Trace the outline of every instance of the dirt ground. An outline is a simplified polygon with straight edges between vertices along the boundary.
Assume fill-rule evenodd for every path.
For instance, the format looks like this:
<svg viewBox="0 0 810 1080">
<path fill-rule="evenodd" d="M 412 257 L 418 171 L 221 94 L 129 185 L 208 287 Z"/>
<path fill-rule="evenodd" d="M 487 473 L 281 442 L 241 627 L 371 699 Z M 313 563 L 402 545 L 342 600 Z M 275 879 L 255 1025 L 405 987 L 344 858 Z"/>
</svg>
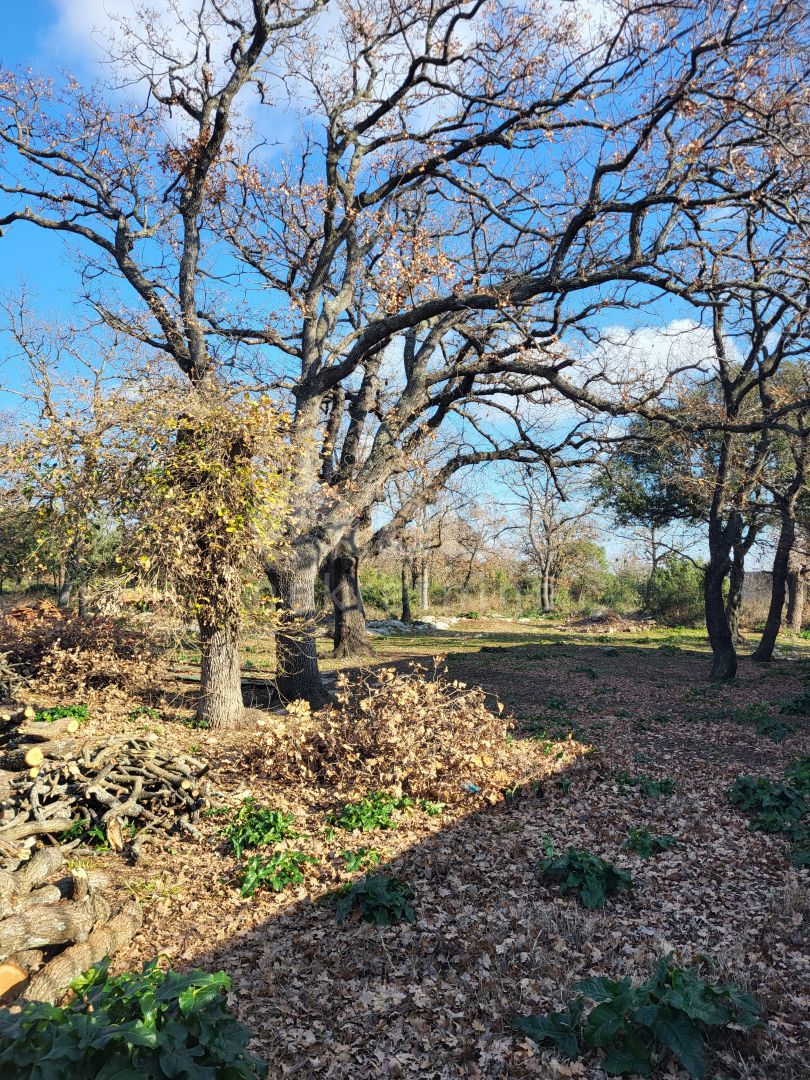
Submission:
<svg viewBox="0 0 810 1080">
<path fill-rule="evenodd" d="M 735 981 L 759 997 L 768 1016 L 768 1030 L 747 1036 L 739 1031 L 711 1044 L 709 1077 L 787 1080 L 808 1076 L 810 982 L 808 872 L 791 868 L 782 839 L 748 830 L 746 817 L 727 801 L 727 789 L 740 772 L 778 778 L 789 761 L 810 752 L 806 719 L 785 717 L 796 730 L 778 744 L 741 721 L 748 705 L 783 702 L 799 693 L 810 670 L 810 652 L 799 642 L 766 667 L 743 660 L 735 684 L 720 688 L 707 683 L 707 655 L 699 633 L 616 627 L 571 629 L 495 622 L 462 625 L 432 637 L 378 640 L 378 661 L 388 663 L 446 653 L 450 677 L 479 685 L 504 702 L 512 718 L 507 773 L 498 770 L 480 792 L 459 791 L 444 813 L 402 812 L 397 829 L 364 833 L 329 832 L 325 814 L 336 808 L 335 793 L 305 784 L 271 781 L 254 731 L 223 735 L 188 728 L 182 709 L 165 708 L 160 722 L 148 722 L 170 746 L 193 748 L 213 760 L 214 806 L 233 807 L 247 794 L 295 815 L 298 847 L 316 858 L 300 888 L 242 899 L 235 884 L 236 864 L 218 836 L 222 818 L 207 818 L 203 843 L 179 841 L 171 851 L 150 850 L 134 868 L 112 854 L 87 855 L 144 904 L 145 927 L 114 965 L 123 970 L 162 951 L 179 967 L 223 968 L 234 979 L 233 1005 L 256 1035 L 255 1049 L 269 1061 L 271 1077 L 603 1077 L 595 1057 L 574 1063 L 510 1030 L 511 1018 L 561 1007 L 575 982 L 590 975 L 648 977 L 661 953 L 673 951 L 683 964 L 703 959 L 717 981 Z M 351 878 L 340 853 L 364 846 L 380 850 L 384 865 L 413 885 L 417 922 L 382 928 L 351 920 L 338 927 L 328 893 Z M 636 887 L 593 914 L 536 881 L 534 870 L 544 853 L 582 846 L 631 871 Z M 673 834 L 680 845 L 646 860 L 624 849 L 629 829 L 638 827 Z M 675 780 L 675 794 L 654 800 L 618 783 L 618 771 Z M 99 727 L 134 725 L 109 718 L 90 722 Z M 551 737 L 530 737 L 539 727 L 551 728 Z M 668 1064 L 659 1076 L 684 1075 Z"/>
</svg>

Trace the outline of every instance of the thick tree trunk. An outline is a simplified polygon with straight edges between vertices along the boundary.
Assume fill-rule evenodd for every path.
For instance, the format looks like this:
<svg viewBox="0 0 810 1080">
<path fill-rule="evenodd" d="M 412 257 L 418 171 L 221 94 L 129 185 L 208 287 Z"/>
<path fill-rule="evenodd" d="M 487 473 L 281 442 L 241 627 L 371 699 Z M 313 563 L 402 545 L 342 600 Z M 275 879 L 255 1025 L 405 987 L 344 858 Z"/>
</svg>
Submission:
<svg viewBox="0 0 810 1080">
<path fill-rule="evenodd" d="M 772 574 L 772 589 L 768 615 L 759 645 L 752 655 L 753 659 L 760 662 L 769 662 L 772 658 L 774 649 L 781 624 L 786 594 L 786 587 L 790 555 L 795 540 L 796 526 L 791 506 L 783 509 L 780 531 L 775 553 Z"/>
<path fill-rule="evenodd" d="M 806 599 L 806 583 L 802 571 L 794 570 L 788 574 L 787 582 L 788 598 L 787 623 L 791 633 L 798 634 L 802 631 L 804 610 Z"/>
<path fill-rule="evenodd" d="M 302 541 L 294 545 L 284 560 L 267 566 L 266 571 L 274 591 L 281 604 L 281 624 L 276 635 L 276 651 L 277 657 L 276 688 L 282 701 L 306 700 L 314 708 L 320 708 L 331 700 L 321 680 L 314 629 L 316 612 L 315 597 L 315 583 L 321 558 L 317 543 Z"/>
<path fill-rule="evenodd" d="M 550 613 L 553 609 L 553 605 L 551 595 L 551 591 L 549 575 L 545 571 L 541 571 L 541 609 L 543 613 Z"/>
<path fill-rule="evenodd" d="M 401 621 L 407 623 L 412 622 L 412 616 L 410 598 L 410 590 L 408 580 L 408 570 L 407 563 L 403 561 L 401 568 L 401 596 L 402 606 Z"/>
<path fill-rule="evenodd" d="M 241 671 L 238 633 L 233 627 L 212 625 L 206 620 L 200 619 L 201 664 L 200 693 L 196 712 L 198 722 L 214 729 L 232 728 L 238 726 L 243 717 L 243 702 L 241 688 Z"/>
<path fill-rule="evenodd" d="M 737 658 L 734 641 L 728 619 L 723 594 L 723 585 L 731 566 L 731 553 L 734 540 L 738 538 L 742 525 L 739 515 L 735 512 L 725 529 L 721 518 L 711 520 L 709 526 L 709 547 L 710 557 L 704 573 L 704 605 L 707 630 L 712 650 L 711 679 L 724 681 L 734 679 L 737 669 Z"/>
<path fill-rule="evenodd" d="M 207 596 L 198 613 L 201 654 L 200 692 L 196 712 L 198 722 L 214 729 L 234 728 L 241 723 L 244 713 L 241 686 L 240 638 L 242 580 L 240 570 L 223 559 L 207 583 Z"/>
<path fill-rule="evenodd" d="M 342 543 L 332 553 L 328 562 L 327 587 L 332 600 L 334 615 L 333 658 L 368 657 L 374 655 L 366 629 L 366 617 L 358 578 L 359 558 L 351 543 Z"/>
<path fill-rule="evenodd" d="M 742 605 L 744 580 L 745 576 L 744 562 L 745 554 L 741 545 L 735 545 L 729 572 L 729 588 L 726 603 L 726 614 L 733 642 L 737 646 L 743 643 L 739 624 Z"/>
</svg>

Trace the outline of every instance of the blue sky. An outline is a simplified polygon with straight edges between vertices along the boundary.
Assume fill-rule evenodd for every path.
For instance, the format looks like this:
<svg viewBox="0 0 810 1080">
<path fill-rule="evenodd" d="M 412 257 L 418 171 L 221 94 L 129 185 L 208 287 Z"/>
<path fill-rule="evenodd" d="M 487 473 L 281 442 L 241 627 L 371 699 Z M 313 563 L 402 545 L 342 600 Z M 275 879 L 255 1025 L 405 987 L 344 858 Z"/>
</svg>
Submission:
<svg viewBox="0 0 810 1080">
<path fill-rule="evenodd" d="M 79 75 L 91 76 L 92 68 L 80 41 L 64 31 L 63 19 L 66 0 L 5 0 L 3 7 L 4 32 L 0 46 L 0 62 L 7 66 L 29 66 L 41 72 L 54 72 L 61 67 L 68 67 Z M 23 280 L 45 307 L 54 311 L 71 309 L 75 287 L 75 277 L 69 267 L 64 241 L 34 229 L 15 226 L 0 237 L 0 293 L 15 292 Z M 88 0 L 87 7 L 93 7 L 92 0 Z"/>
<path fill-rule="evenodd" d="M 0 46 L 0 64 L 13 67 L 32 67 L 40 73 L 57 73 L 65 68 L 82 79 L 92 80 L 98 72 L 96 47 L 93 42 L 93 28 L 107 24 L 109 12 L 131 9 L 133 0 L 4 0 L 4 33 Z M 0 236 L 0 296 L 15 293 L 23 282 L 32 300 L 44 315 L 71 317 L 77 286 L 75 267 L 71 266 L 70 249 L 64 238 L 18 224 Z M 0 408 L 15 408 L 19 400 L 3 392 L 3 386 L 13 386 L 15 379 L 14 363 L 3 363 L 8 346 L 0 337 Z M 678 305 L 670 305 L 670 319 L 679 317 Z M 643 323 L 647 320 L 637 315 L 625 321 Z M 493 476 L 487 479 L 486 486 L 498 486 Z"/>
</svg>

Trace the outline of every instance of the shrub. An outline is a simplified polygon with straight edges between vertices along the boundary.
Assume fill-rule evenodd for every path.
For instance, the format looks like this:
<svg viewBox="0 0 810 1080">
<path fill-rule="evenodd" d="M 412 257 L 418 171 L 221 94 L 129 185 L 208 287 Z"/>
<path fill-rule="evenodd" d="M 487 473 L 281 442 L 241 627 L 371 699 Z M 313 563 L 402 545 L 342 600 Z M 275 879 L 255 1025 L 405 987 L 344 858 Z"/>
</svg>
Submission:
<svg viewBox="0 0 810 1080">
<path fill-rule="evenodd" d="M 631 829 L 624 847 L 638 854 L 643 858 L 647 858 L 655 854 L 661 853 L 674 847 L 678 846 L 678 839 L 668 834 L 653 834 L 643 828 Z"/>
<path fill-rule="evenodd" d="M 226 993 L 232 982 L 223 972 L 210 974 L 197 970 L 186 974 L 158 969 L 155 961 L 145 964 L 142 973 L 126 973 L 110 979 L 106 961 L 72 983 L 78 998 L 63 1008 L 32 1002 L 16 1013 L 0 1008 L 0 1072 L 5 1080 L 71 1080 L 82 1077 L 210 1077 L 219 1080 L 248 1080 L 268 1074 L 265 1064 L 246 1051 L 250 1032 L 235 1020 L 227 1008 Z"/>
<path fill-rule="evenodd" d="M 387 615 L 394 614 L 398 615 L 401 604 L 401 583 L 399 574 L 394 575 L 384 570 L 371 566 L 364 566 L 361 572 L 361 586 L 365 607 L 376 609 L 383 612 Z"/>
<path fill-rule="evenodd" d="M 240 872 L 240 892 L 243 897 L 251 897 L 259 887 L 266 886 L 275 892 L 282 892 L 288 885 L 300 884 L 304 879 L 303 867 L 308 863 L 316 863 L 318 860 L 299 851 L 287 850 L 275 852 L 266 858 L 257 854 L 249 859 Z"/>
<path fill-rule="evenodd" d="M 769 738 L 772 742 L 780 743 L 796 732 L 796 727 L 772 715 L 772 705 L 753 703 L 740 710 L 726 709 L 720 709 L 705 719 L 711 720 L 714 716 L 722 720 L 729 720 L 742 726 L 752 726 L 758 735 Z M 780 712 L 784 713 L 786 709 L 782 708 Z"/>
<path fill-rule="evenodd" d="M 805 756 L 795 760 L 787 766 L 784 772 L 784 778 L 790 785 L 801 793 L 804 797 L 810 797 L 810 756 Z"/>
<path fill-rule="evenodd" d="M 435 672 L 432 677 L 417 665 L 402 674 L 390 668 L 349 679 L 341 675 L 338 680 L 338 704 L 312 714 L 305 702 L 290 704 L 284 726 L 266 736 L 253 753 L 272 776 L 297 782 L 304 778 L 338 790 L 397 790 L 418 799 L 443 800 L 457 794 L 463 782 L 489 781 L 498 759 L 508 757 L 505 721 L 489 709 L 484 691 L 450 680 Z"/>
<path fill-rule="evenodd" d="M 247 797 L 220 833 L 230 846 L 236 858 L 240 858 L 245 850 L 276 843 L 286 838 L 294 835 L 292 827 L 293 818 L 280 811 L 260 806 L 252 797 Z"/>
<path fill-rule="evenodd" d="M 649 609 L 659 620 L 670 625 L 692 626 L 700 623 L 703 618 L 703 570 L 688 559 L 675 556 L 667 556 L 661 563 L 653 576 L 649 593 Z"/>
<path fill-rule="evenodd" d="M 771 832 L 781 832 L 787 825 L 799 821 L 808 809 L 802 792 L 788 782 L 773 782 L 765 778 L 754 779 L 746 775 L 740 775 L 729 790 L 729 800 L 751 815 L 750 828 L 757 831 Z"/>
<path fill-rule="evenodd" d="M 557 883 L 561 894 L 576 893 L 583 905 L 590 910 L 603 907 L 607 897 L 632 888 L 633 884 L 631 876 L 626 872 L 588 851 L 569 848 L 567 852 L 557 856 L 551 855 L 541 861 L 536 872 L 537 878 Z"/>
<path fill-rule="evenodd" d="M 724 1028 L 730 1024 L 749 1030 L 763 1026 L 758 1002 L 733 984 L 713 985 L 703 980 L 696 971 L 677 967 L 669 955 L 660 961 L 652 978 L 636 988 L 628 977 L 617 982 L 599 977 L 586 979 L 573 987 L 581 993 L 562 1012 L 515 1018 L 512 1025 L 540 1044 L 552 1044 L 570 1058 L 578 1057 L 581 1047 L 601 1049 L 605 1055 L 600 1064 L 608 1075 L 651 1074 L 655 1060 L 668 1051 L 692 1077 L 702 1080 L 706 1071 L 704 1032 L 713 1028 Z M 586 1014 L 583 997 L 597 1003 Z"/>
<path fill-rule="evenodd" d="M 379 926 L 392 925 L 403 920 L 413 924 L 415 920 L 415 913 L 411 905 L 414 893 L 410 885 L 395 876 L 376 874 L 367 876 L 348 888 L 339 896 L 336 908 L 337 923 L 342 923 L 354 910 L 358 911 L 362 920 Z"/>
</svg>

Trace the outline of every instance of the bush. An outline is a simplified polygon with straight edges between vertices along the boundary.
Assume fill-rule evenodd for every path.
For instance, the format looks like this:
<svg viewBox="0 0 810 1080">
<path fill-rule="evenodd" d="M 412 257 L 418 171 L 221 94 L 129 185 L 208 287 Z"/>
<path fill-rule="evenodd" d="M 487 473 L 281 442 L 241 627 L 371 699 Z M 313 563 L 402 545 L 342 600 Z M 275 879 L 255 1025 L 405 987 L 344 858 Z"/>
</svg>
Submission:
<svg viewBox="0 0 810 1080">
<path fill-rule="evenodd" d="M 602 591 L 598 598 L 600 603 L 609 609 L 621 612 L 628 612 L 638 609 L 641 603 L 643 592 L 643 585 L 632 568 L 628 567 L 620 567 L 615 572 L 607 574 Z"/>
<path fill-rule="evenodd" d="M 355 851 L 346 850 L 341 853 L 346 863 L 346 872 L 351 873 L 379 864 L 381 860 L 381 856 L 380 852 L 373 848 L 360 847 Z"/>
<path fill-rule="evenodd" d="M 436 675 L 428 677 L 423 669 L 415 665 L 404 674 L 387 668 L 352 679 L 338 678 L 338 706 L 329 706 L 312 714 L 304 701 L 289 705 L 284 726 L 268 734 L 253 752 L 254 763 L 259 754 L 270 775 L 298 782 L 303 778 L 337 790 L 385 790 L 438 801 L 459 791 L 463 783 L 491 781 L 497 759 L 508 755 L 505 721 L 488 708 L 484 691 Z"/>
<path fill-rule="evenodd" d="M 552 1044 L 570 1058 L 578 1057 L 581 1047 L 601 1049 L 605 1055 L 600 1063 L 607 1075 L 651 1074 L 656 1059 L 668 1051 L 692 1077 L 702 1080 L 705 1074 L 704 1031 L 714 1028 L 723 1028 L 731 1024 L 749 1030 L 763 1026 L 758 1002 L 734 985 L 712 985 L 701 978 L 697 972 L 676 966 L 669 955 L 661 960 L 652 979 L 635 988 L 628 977 L 617 982 L 599 977 L 587 979 L 573 987 L 596 1004 L 586 1015 L 583 997 L 578 995 L 562 1012 L 516 1018 L 512 1025 L 540 1044 Z"/>
<path fill-rule="evenodd" d="M 362 920 L 380 926 L 392 925 L 404 920 L 410 923 L 415 922 L 415 913 L 411 905 L 414 893 L 410 885 L 398 878 L 389 875 L 376 874 L 367 876 L 345 890 L 338 900 L 336 908 L 337 923 L 342 923 L 354 910 L 358 911 Z"/>
<path fill-rule="evenodd" d="M 386 616 L 399 615 L 402 601 L 400 576 L 372 566 L 366 566 L 361 571 L 361 590 L 365 606 L 383 612 Z"/>
<path fill-rule="evenodd" d="M 232 981 L 222 972 L 210 974 L 197 970 L 187 974 L 157 969 L 155 961 L 145 964 L 142 972 L 108 977 L 106 961 L 71 984 L 78 998 L 63 1008 L 32 1002 L 16 1013 L 0 1008 L 0 1074 L 6 1080 L 76 1080 L 94 1077 L 209 1077 L 213 1080 L 248 1080 L 268 1074 L 265 1064 L 246 1051 L 250 1034 L 229 1012 L 225 998 Z"/>
<path fill-rule="evenodd" d="M 687 559 L 674 556 L 670 556 L 663 560 L 653 576 L 649 604 L 650 611 L 660 620 L 670 625 L 681 625 L 690 626 L 700 624 L 704 616 L 703 581 L 704 571 Z"/>
<path fill-rule="evenodd" d="M 550 855 L 539 864 L 536 875 L 541 880 L 547 880 L 558 884 L 561 895 L 571 892 L 577 894 L 583 905 L 590 910 L 603 907 L 607 897 L 632 888 L 633 882 L 629 874 L 588 851 L 569 848 L 567 852 L 558 856 Z"/>
<path fill-rule="evenodd" d="M 58 706 L 37 710 L 34 718 L 36 722 L 52 722 L 63 719 L 77 720 L 80 724 L 89 719 L 89 709 L 87 705 L 81 704 L 75 704 L 66 706 Z"/>
</svg>

